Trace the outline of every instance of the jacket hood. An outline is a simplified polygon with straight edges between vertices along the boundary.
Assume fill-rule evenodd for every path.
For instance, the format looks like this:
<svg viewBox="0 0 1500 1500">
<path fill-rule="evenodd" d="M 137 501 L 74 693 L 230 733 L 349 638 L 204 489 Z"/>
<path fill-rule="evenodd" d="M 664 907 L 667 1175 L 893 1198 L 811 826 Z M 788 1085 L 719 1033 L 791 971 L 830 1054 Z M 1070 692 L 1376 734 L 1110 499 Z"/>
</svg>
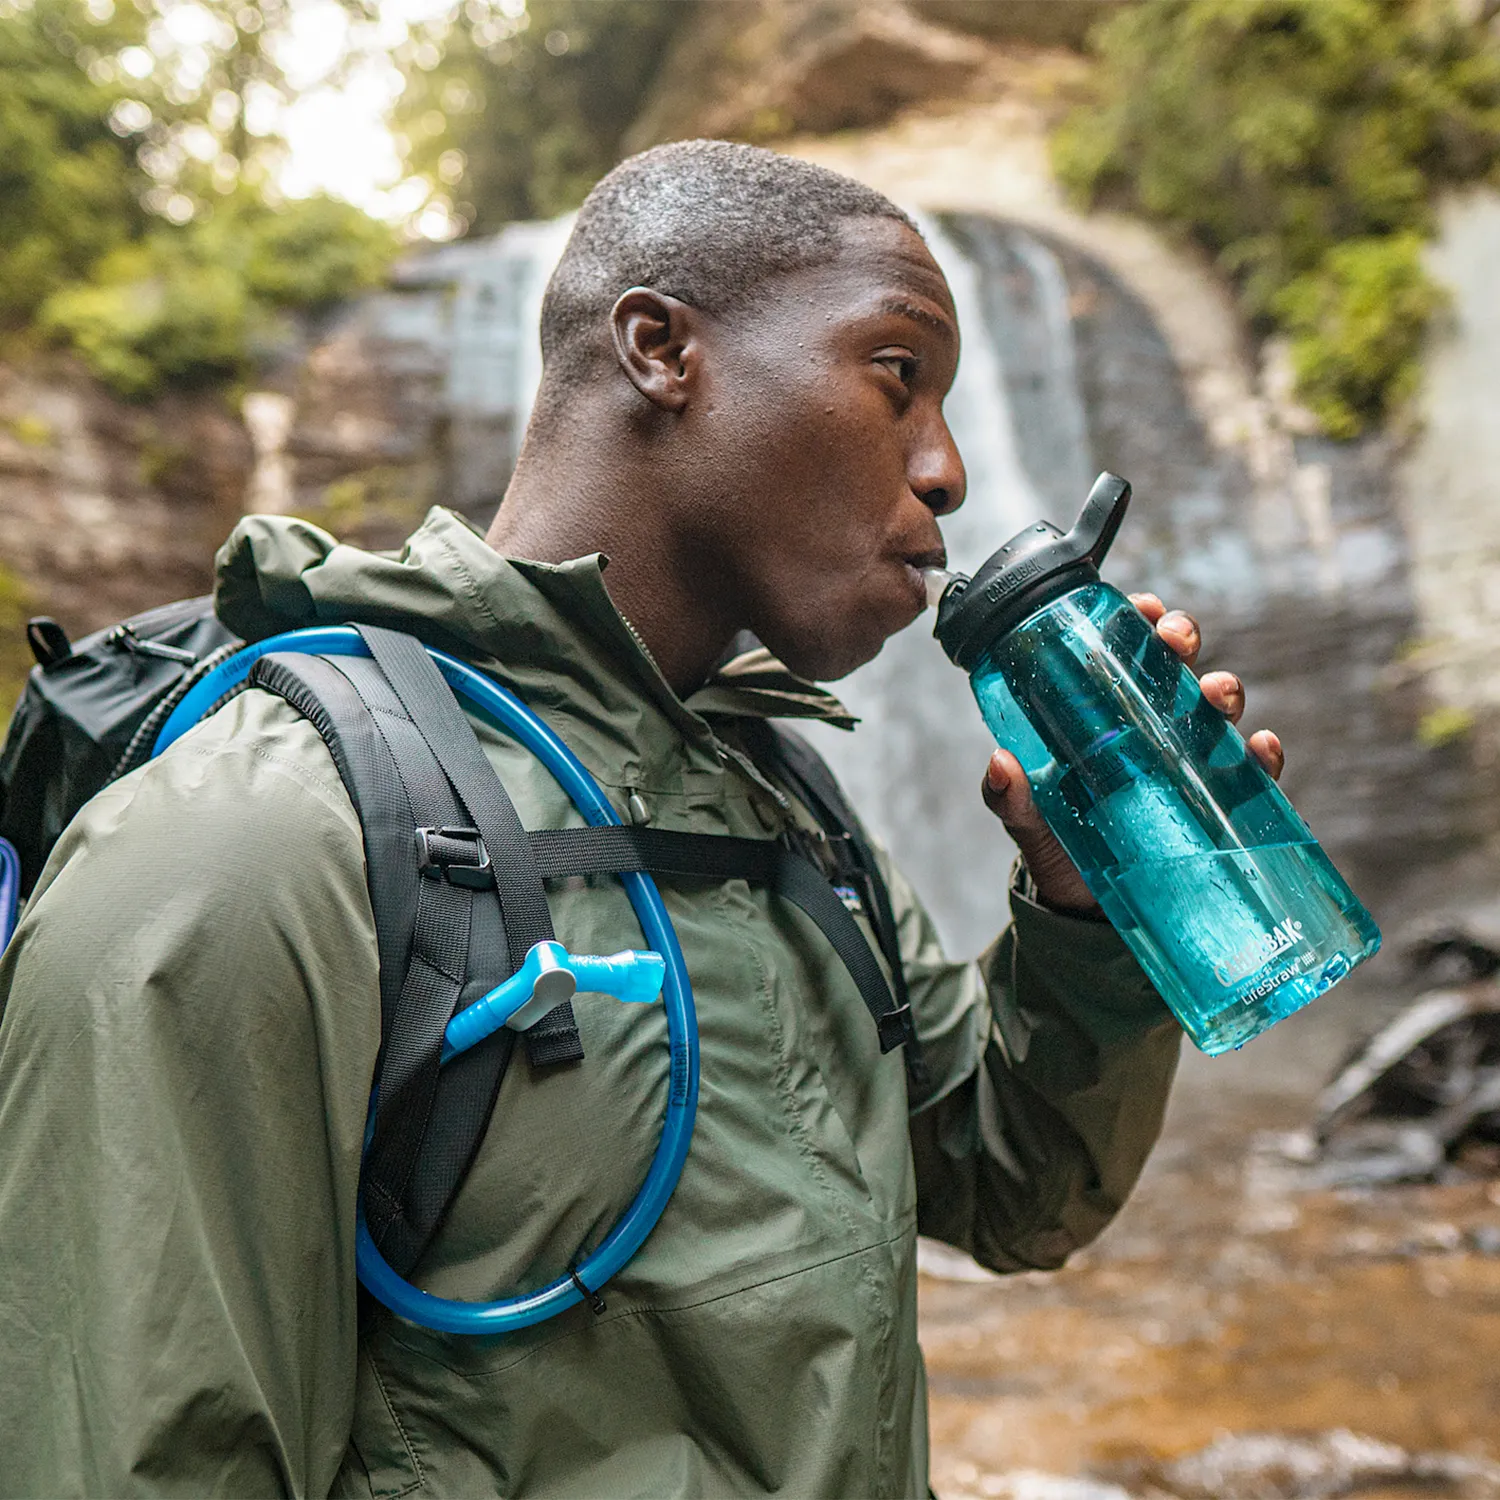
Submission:
<svg viewBox="0 0 1500 1500">
<path fill-rule="evenodd" d="M 685 730 L 702 729 L 702 716 L 801 717 L 852 728 L 856 721 L 831 693 L 794 675 L 763 648 L 735 658 L 683 703 L 609 596 L 602 576 L 608 560 L 600 553 L 552 564 L 503 557 L 455 512 L 435 506 L 398 554 L 372 553 L 343 543 L 306 520 L 258 514 L 242 519 L 218 553 L 215 606 L 222 623 L 248 641 L 317 624 L 358 623 L 399 627 L 516 685 L 527 695 L 576 697 L 566 686 L 609 698 L 627 683 Z"/>
</svg>

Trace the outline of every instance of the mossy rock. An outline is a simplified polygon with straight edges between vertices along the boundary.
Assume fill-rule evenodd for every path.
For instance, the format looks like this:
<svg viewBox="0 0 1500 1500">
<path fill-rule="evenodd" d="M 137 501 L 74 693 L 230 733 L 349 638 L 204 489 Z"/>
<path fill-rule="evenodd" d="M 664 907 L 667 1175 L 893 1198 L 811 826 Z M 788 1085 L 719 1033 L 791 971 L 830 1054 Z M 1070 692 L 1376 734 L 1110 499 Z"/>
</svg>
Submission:
<svg viewBox="0 0 1500 1500">
<path fill-rule="evenodd" d="M 1252 330 L 1290 334 L 1300 394 L 1333 436 L 1349 438 L 1386 418 L 1415 384 L 1423 331 L 1443 299 L 1422 265 L 1420 246 L 1432 227 L 1435 195 L 1447 184 L 1477 180 L 1500 169 L 1500 41 L 1446 0 L 1156 0 L 1123 13 L 1094 34 L 1099 61 L 1092 98 L 1066 120 L 1054 140 L 1054 167 L 1079 202 L 1144 214 L 1189 236 L 1211 251 L 1234 284 Z"/>
</svg>

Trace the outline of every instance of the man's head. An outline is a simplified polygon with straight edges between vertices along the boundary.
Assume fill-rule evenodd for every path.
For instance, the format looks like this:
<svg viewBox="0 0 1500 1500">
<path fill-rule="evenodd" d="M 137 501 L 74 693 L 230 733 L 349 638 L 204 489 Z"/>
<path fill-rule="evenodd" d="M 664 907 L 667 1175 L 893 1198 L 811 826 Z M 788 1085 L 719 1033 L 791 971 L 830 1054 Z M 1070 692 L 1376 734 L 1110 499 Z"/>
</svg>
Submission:
<svg viewBox="0 0 1500 1500">
<path fill-rule="evenodd" d="M 869 659 L 920 607 L 919 566 L 941 555 L 936 518 L 961 502 L 965 478 L 940 408 L 957 363 L 957 327 L 948 286 L 909 217 L 872 190 L 824 169 L 753 147 L 698 140 L 651 151 L 624 162 L 589 194 L 545 297 L 542 318 L 544 374 L 525 462 L 576 460 L 580 444 L 612 475 L 611 517 L 599 516 L 601 544 L 620 555 L 639 536 L 660 564 L 659 589 L 689 583 L 710 630 L 749 628 L 797 671 L 829 679 Z"/>
</svg>

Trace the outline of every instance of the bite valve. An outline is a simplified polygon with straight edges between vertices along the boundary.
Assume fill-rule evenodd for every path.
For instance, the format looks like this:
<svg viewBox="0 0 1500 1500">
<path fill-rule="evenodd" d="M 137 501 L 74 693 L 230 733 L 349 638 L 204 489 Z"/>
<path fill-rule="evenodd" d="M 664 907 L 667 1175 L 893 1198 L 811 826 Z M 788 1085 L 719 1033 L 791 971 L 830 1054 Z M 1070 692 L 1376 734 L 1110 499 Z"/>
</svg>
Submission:
<svg viewBox="0 0 1500 1500">
<path fill-rule="evenodd" d="M 559 942 L 547 940 L 533 945 L 519 971 L 452 1018 L 446 1029 L 442 1058 L 443 1062 L 468 1049 L 503 1026 L 522 1032 L 577 992 L 606 994 L 626 1003 L 652 1003 L 660 995 L 665 975 L 665 960 L 656 952 L 627 950 L 610 956 L 572 955 Z"/>
</svg>

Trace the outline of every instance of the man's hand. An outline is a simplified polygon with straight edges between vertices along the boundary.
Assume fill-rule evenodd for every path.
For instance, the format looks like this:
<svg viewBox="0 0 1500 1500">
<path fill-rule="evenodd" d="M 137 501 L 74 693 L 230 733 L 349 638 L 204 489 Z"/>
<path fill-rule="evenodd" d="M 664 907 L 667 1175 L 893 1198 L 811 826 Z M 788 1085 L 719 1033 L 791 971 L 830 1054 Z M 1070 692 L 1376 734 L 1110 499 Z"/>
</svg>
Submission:
<svg viewBox="0 0 1500 1500">
<path fill-rule="evenodd" d="M 981 786 L 985 804 L 1002 820 L 1018 848 L 1034 881 L 1038 898 L 1049 907 L 1063 911 L 1095 912 L 1097 904 L 1072 862 L 1035 808 L 1027 780 L 1016 757 L 1004 749 L 995 749 Z M 1158 635 L 1191 668 L 1201 650 L 1201 634 L 1196 621 L 1182 611 L 1169 611 L 1154 594 L 1131 594 L 1131 602 L 1156 629 Z M 1233 723 L 1238 723 L 1245 706 L 1244 688 L 1238 676 L 1225 670 L 1205 674 L 1199 681 L 1204 697 Z M 1273 778 L 1279 778 L 1285 759 L 1278 736 L 1262 729 L 1248 737 L 1249 749 Z"/>
</svg>

